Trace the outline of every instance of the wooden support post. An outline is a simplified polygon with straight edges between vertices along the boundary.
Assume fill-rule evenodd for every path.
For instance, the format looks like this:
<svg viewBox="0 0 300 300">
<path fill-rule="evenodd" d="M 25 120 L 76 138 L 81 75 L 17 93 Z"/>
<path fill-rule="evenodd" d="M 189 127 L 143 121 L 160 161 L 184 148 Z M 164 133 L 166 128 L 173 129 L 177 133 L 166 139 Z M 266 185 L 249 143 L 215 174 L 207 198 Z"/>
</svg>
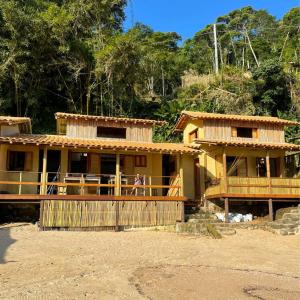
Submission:
<svg viewBox="0 0 300 300">
<path fill-rule="evenodd" d="M 272 199 L 270 199 L 268 200 L 269 212 L 269 220 L 272 221 L 274 220 L 273 215 L 273 203 Z"/>
<path fill-rule="evenodd" d="M 151 188 L 152 182 L 152 178 L 153 177 L 149 176 L 149 187 L 150 185 L 149 191 L 149 195 L 151 198 L 152 194 L 152 186 Z"/>
<path fill-rule="evenodd" d="M 80 195 L 84 195 L 84 187 L 85 186 L 81 185 L 80 190 Z M 83 184 L 84 184 L 84 176 L 85 175 L 81 174 L 80 183 Z"/>
<path fill-rule="evenodd" d="M 225 222 L 228 223 L 229 223 L 229 202 L 228 198 L 226 198 L 224 199 L 225 213 Z"/>
<path fill-rule="evenodd" d="M 228 191 L 227 176 L 227 159 L 225 149 L 224 147 L 223 152 L 223 174 L 224 188 L 224 192 L 227 193 Z"/>
<path fill-rule="evenodd" d="M 120 165 L 120 155 L 118 152 L 116 155 L 116 169 L 115 186 L 115 196 L 120 196 L 121 194 L 121 182 Z M 115 225 L 115 231 L 119 231 L 119 201 L 115 201 L 115 214 L 116 218 Z"/>
<path fill-rule="evenodd" d="M 266 167 L 268 182 L 268 191 L 270 195 L 271 193 L 271 180 L 270 165 L 270 158 L 269 151 L 267 151 L 266 158 Z"/>
<path fill-rule="evenodd" d="M 47 147 L 44 147 L 43 152 L 43 161 L 42 168 L 41 181 L 41 185 L 40 194 L 45 195 L 47 192 L 46 178 L 47 166 Z"/>
<path fill-rule="evenodd" d="M 120 155 L 118 152 L 116 155 L 116 169 L 115 186 L 115 196 L 120 196 L 121 194 L 121 187 L 120 182 L 121 184 L 120 171 Z"/>
<path fill-rule="evenodd" d="M 22 183 L 21 185 L 22 181 L 22 172 L 20 172 L 19 175 L 19 183 L 20 181 L 19 188 L 19 195 L 23 194 L 22 193 Z"/>
</svg>

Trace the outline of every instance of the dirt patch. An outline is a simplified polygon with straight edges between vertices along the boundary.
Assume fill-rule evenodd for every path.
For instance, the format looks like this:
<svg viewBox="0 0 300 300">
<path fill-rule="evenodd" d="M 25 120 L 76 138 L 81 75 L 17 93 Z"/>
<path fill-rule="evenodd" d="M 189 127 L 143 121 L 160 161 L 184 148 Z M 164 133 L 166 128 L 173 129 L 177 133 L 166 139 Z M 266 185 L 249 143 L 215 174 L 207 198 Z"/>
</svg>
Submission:
<svg viewBox="0 0 300 300">
<path fill-rule="evenodd" d="M 300 282 L 298 277 L 292 277 L 281 274 L 251 271 L 247 269 L 243 270 L 200 265 L 201 266 L 172 266 L 163 266 L 147 268 L 141 268 L 135 272 L 135 276 L 133 281 L 140 294 L 148 299 L 223 299 L 249 299 L 250 296 L 256 299 L 300 299 Z"/>
<path fill-rule="evenodd" d="M 0 299 L 174 299 L 299 299 L 300 255 L 300 236 L 279 236 L 260 230 L 238 230 L 236 235 L 217 240 L 199 236 L 178 235 L 173 233 L 144 231 L 132 232 L 40 232 L 35 225 L 10 224 L 0 228 Z"/>
</svg>

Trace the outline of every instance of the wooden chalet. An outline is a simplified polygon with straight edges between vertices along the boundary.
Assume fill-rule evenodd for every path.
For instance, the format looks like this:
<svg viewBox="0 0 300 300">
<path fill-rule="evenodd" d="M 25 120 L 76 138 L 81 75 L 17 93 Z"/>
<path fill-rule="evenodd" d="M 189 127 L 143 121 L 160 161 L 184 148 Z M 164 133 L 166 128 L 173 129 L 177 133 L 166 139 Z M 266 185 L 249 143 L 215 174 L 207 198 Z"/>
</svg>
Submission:
<svg viewBox="0 0 300 300">
<path fill-rule="evenodd" d="M 167 143 L 152 143 L 152 131 L 154 126 L 162 126 L 164 122 L 142 119 L 121 118 L 60 113 L 56 113 L 57 135 L 41 135 L 31 134 L 30 119 L 4 117 L 0 119 L 1 132 L 0 141 L 0 203 L 40 203 L 40 227 L 44 229 L 57 227 L 73 229 L 86 228 L 103 228 L 171 224 L 184 218 L 184 202 L 189 198 L 194 198 L 194 186 L 188 181 L 193 180 L 190 173 L 193 168 L 194 157 L 199 151 L 181 144 Z"/>
<path fill-rule="evenodd" d="M 228 221 L 229 202 L 234 203 L 246 200 L 249 206 L 254 202 L 268 201 L 270 218 L 273 219 L 273 202 L 299 201 L 300 195 L 300 178 L 286 173 L 285 158 L 287 151 L 300 151 L 300 145 L 286 143 L 284 136 L 284 126 L 300 125 L 299 123 L 272 117 L 265 117 L 234 115 L 229 115 L 199 112 L 183 111 L 180 116 L 175 127 L 175 131 L 183 132 L 183 142 L 190 147 L 200 151 L 199 157 L 194 160 L 195 172 L 195 189 L 198 193 L 197 197 L 207 204 L 224 202 L 226 218 Z"/>
<path fill-rule="evenodd" d="M 273 218 L 273 202 L 300 202 L 300 182 L 299 173 L 288 171 L 286 167 L 291 157 L 286 153 L 299 153 L 300 145 L 286 143 L 284 137 L 284 126 L 298 125 L 298 123 L 272 117 L 259 117 L 183 111 L 178 119 L 174 131 L 183 132 L 183 143 L 153 143 L 152 138 L 153 126 L 162 126 L 164 122 L 142 119 L 122 118 L 61 113 L 56 113 L 57 134 L 53 135 L 32 134 L 30 118 L 0 117 L 0 203 L 32 203 L 40 205 L 40 228 L 90 229 L 117 228 L 129 226 L 165 225 L 184 220 L 184 203 L 189 199 L 209 209 L 220 206 L 225 208 L 226 217 L 228 221 L 229 206 L 244 202 L 250 207 L 255 203 L 268 203 L 270 218 Z"/>
</svg>

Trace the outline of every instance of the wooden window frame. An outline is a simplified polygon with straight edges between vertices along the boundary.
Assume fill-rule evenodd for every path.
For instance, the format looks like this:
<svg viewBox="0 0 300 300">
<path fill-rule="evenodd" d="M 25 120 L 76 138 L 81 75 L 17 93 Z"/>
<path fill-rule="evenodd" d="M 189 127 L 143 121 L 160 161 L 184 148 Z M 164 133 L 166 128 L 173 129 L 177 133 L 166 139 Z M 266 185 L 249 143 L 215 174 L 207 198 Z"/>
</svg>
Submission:
<svg viewBox="0 0 300 300">
<path fill-rule="evenodd" d="M 258 128 L 254 127 L 242 126 L 232 126 L 231 129 L 231 137 L 237 138 L 250 139 L 258 139 L 259 135 L 259 131 Z M 238 136 L 238 129 L 244 129 L 249 129 L 249 132 L 251 129 L 251 137 L 246 137 Z"/>
<path fill-rule="evenodd" d="M 147 167 L 147 156 L 145 155 L 135 155 L 135 167 Z"/>
<path fill-rule="evenodd" d="M 198 128 L 195 129 L 190 132 L 189 132 L 188 136 L 189 134 L 189 141 L 190 143 L 194 141 L 193 140 L 198 138 Z"/>
</svg>

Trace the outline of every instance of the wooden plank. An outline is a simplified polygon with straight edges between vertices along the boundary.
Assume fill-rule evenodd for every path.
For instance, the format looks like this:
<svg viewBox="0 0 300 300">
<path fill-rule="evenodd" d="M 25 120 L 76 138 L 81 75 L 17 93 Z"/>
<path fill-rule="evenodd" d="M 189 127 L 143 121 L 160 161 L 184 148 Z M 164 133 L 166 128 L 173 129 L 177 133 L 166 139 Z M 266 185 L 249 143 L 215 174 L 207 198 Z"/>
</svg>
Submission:
<svg viewBox="0 0 300 300">
<path fill-rule="evenodd" d="M 88 195 L 83 196 L 79 195 L 38 195 L 28 194 L 24 195 L 12 194 L 0 194 L 0 201 L 2 200 L 6 201 L 7 200 L 13 200 L 17 201 L 26 200 L 38 201 L 43 200 L 64 200 L 69 201 L 67 200 L 90 201 L 146 201 L 162 201 L 160 202 L 169 201 L 187 201 L 188 199 L 187 197 L 175 196 L 151 196 L 153 197 L 147 196 L 124 196 L 102 195 Z"/>
<path fill-rule="evenodd" d="M 205 197 L 208 199 L 216 199 L 228 197 L 231 198 L 242 198 L 240 199 L 246 198 L 244 199 L 255 198 L 268 199 L 272 197 L 272 198 L 274 202 L 274 198 L 281 199 L 295 199 L 300 200 L 300 198 L 299 194 L 292 195 L 290 194 L 246 194 L 228 193 L 218 193 L 220 194 L 209 195 Z"/>
</svg>

